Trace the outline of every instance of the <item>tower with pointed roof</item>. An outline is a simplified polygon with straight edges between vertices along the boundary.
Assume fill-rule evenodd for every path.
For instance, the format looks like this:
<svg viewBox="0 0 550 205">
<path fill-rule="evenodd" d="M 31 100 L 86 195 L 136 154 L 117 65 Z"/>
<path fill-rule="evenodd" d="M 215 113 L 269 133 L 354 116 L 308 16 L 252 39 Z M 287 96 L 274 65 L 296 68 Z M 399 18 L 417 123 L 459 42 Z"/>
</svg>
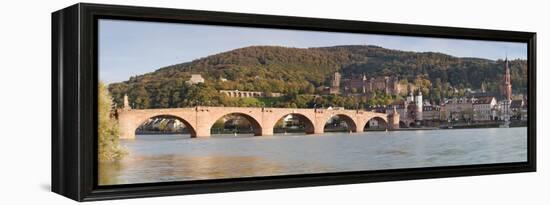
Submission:
<svg viewBox="0 0 550 205">
<path fill-rule="evenodd" d="M 507 100 L 511 100 L 512 98 L 512 87 L 510 75 L 510 71 L 508 63 L 508 59 L 506 58 L 504 62 L 505 66 L 505 73 L 502 80 L 500 87 L 500 94 Z"/>
</svg>

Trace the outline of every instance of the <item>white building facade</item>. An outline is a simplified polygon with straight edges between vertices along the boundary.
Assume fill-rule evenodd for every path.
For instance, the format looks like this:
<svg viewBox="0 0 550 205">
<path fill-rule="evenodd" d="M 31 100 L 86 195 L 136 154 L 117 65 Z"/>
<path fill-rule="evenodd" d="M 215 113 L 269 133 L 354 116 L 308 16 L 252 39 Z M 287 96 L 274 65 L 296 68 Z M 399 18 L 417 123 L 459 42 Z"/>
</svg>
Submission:
<svg viewBox="0 0 550 205">
<path fill-rule="evenodd" d="M 494 113 L 495 107 L 497 103 L 496 98 L 491 96 L 486 96 L 488 97 L 482 97 L 475 100 L 472 106 L 473 106 L 473 117 L 474 121 L 487 121 L 494 120 Z"/>
</svg>

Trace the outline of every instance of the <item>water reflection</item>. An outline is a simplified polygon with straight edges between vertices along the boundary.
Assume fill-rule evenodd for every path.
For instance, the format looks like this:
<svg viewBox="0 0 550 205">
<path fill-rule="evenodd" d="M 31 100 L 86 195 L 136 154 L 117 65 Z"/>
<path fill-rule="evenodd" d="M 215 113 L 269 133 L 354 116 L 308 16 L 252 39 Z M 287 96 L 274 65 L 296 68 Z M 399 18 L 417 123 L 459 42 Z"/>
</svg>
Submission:
<svg viewBox="0 0 550 205">
<path fill-rule="evenodd" d="M 160 156 L 133 156 L 121 163 L 115 163 L 101 164 L 100 179 L 101 184 L 141 183 L 152 182 L 180 180 L 191 180 L 221 178 L 230 178 L 246 176 L 271 175 L 280 172 L 281 165 L 256 157 L 222 156 L 193 156 L 164 155 Z"/>
<path fill-rule="evenodd" d="M 140 183 L 188 180 L 212 179 L 225 178 L 234 178 L 252 176 L 267 176 L 284 174 L 288 168 L 281 164 L 257 157 L 247 156 L 193 156 L 164 155 L 160 156 L 132 156 L 122 162 L 114 163 L 100 163 L 99 179 L 100 185 L 115 184 Z M 327 169 L 320 166 L 313 166 L 305 164 L 298 164 L 303 171 L 322 171 Z"/>
<path fill-rule="evenodd" d="M 203 139 L 190 139 L 188 135 L 139 135 L 136 140 L 122 140 L 123 145 L 128 148 L 130 155 L 120 162 L 112 163 L 100 163 L 99 168 L 99 185 L 195 180 L 297 174 L 389 169 L 474 164 L 481 164 L 526 161 L 527 157 L 527 128 L 511 128 L 506 129 L 444 130 L 422 131 L 347 133 L 330 133 L 321 135 L 279 134 L 273 136 L 255 137 L 251 135 L 215 135 L 211 138 Z"/>
</svg>

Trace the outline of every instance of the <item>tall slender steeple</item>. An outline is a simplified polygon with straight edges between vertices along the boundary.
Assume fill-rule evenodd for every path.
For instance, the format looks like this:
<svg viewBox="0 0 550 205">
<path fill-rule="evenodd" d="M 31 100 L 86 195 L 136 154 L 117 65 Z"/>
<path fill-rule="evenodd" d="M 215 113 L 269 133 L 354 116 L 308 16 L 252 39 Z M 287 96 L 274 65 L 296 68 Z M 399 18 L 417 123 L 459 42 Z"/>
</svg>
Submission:
<svg viewBox="0 0 550 205">
<path fill-rule="evenodd" d="M 507 57 L 504 62 L 505 66 L 505 73 L 502 80 L 500 89 L 501 91 L 501 95 L 506 98 L 504 99 L 511 100 L 512 98 L 512 87 L 510 75 L 510 71 Z"/>
<path fill-rule="evenodd" d="M 510 84 L 511 83 L 510 78 L 510 73 L 508 60 L 506 57 L 505 62 L 505 72 L 504 81 L 506 84 Z"/>
</svg>

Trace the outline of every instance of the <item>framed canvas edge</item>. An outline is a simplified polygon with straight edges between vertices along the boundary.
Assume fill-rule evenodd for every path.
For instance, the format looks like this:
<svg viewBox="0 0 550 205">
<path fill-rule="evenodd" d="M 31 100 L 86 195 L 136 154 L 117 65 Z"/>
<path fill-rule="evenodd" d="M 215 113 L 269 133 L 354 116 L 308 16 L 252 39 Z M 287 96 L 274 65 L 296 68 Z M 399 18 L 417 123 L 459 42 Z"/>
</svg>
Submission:
<svg viewBox="0 0 550 205">
<path fill-rule="evenodd" d="M 536 172 L 536 33 L 433 26 L 371 22 L 250 14 L 173 9 L 79 3 L 65 9 L 52 13 L 52 175 L 52 191 L 77 201 L 86 201 L 206 193 L 315 186 L 435 178 L 528 172 Z M 94 38 L 95 27 L 94 22 L 97 16 L 172 22 L 193 22 L 209 24 L 298 29 L 419 36 L 524 42 L 528 43 L 528 98 L 528 161 L 524 163 L 490 164 L 447 167 L 434 167 L 411 169 L 296 175 L 286 176 L 241 178 L 230 180 L 215 180 L 198 183 L 175 182 L 128 186 L 98 187 L 95 183 L 96 156 L 95 131 L 96 109 L 97 77 L 94 73 L 97 44 Z"/>
</svg>

